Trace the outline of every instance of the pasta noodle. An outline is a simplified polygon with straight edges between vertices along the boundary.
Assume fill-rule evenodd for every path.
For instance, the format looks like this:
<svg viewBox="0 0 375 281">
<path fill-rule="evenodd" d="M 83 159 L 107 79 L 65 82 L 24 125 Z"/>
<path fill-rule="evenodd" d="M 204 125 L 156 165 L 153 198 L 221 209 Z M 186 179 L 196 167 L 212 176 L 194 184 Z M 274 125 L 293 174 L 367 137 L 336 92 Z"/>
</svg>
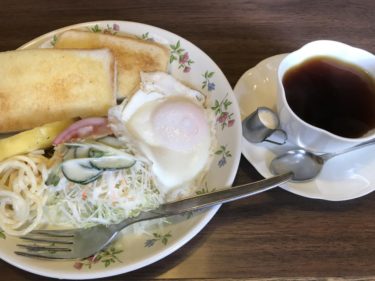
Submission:
<svg viewBox="0 0 375 281">
<path fill-rule="evenodd" d="M 17 236 L 24 235 L 33 230 L 41 222 L 43 215 L 43 207 L 47 199 L 45 181 L 48 176 L 48 169 L 49 159 L 43 156 L 41 150 L 27 155 L 15 156 L 0 162 L 0 228 L 8 234 Z"/>
</svg>

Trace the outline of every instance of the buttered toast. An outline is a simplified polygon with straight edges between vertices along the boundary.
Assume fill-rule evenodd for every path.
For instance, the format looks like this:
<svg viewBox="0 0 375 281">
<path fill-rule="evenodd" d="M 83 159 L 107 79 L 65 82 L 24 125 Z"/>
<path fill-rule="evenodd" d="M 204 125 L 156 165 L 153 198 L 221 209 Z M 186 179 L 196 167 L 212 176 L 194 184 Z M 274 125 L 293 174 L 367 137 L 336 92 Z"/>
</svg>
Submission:
<svg viewBox="0 0 375 281">
<path fill-rule="evenodd" d="M 116 104 L 115 89 L 115 63 L 113 55 L 108 49 L 94 50 L 69 50 L 47 49 L 35 49 L 31 50 L 21 50 L 4 52 L 0 52 L 0 132 L 8 132 L 29 129 L 47 123 L 77 117 L 102 116 L 107 115 L 108 109 Z"/>
<path fill-rule="evenodd" d="M 81 49 L 104 48 L 109 48 L 115 56 L 118 74 L 118 81 L 117 96 L 119 99 L 130 96 L 138 89 L 140 81 L 140 72 L 166 71 L 168 65 L 170 52 L 168 48 L 160 44 L 130 37 L 76 30 L 70 30 L 59 35 L 54 48 L 77 48 Z"/>
</svg>

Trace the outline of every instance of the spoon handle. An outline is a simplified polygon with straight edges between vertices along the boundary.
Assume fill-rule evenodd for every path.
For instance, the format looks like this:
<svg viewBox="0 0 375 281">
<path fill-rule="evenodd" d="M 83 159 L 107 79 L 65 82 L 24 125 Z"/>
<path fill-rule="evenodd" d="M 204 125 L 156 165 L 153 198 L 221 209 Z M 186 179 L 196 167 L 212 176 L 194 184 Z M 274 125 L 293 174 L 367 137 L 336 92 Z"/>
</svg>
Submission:
<svg viewBox="0 0 375 281">
<path fill-rule="evenodd" d="M 375 138 L 368 141 L 364 142 L 352 147 L 350 147 L 339 152 L 335 153 L 327 153 L 319 156 L 321 157 L 326 161 L 336 156 L 353 151 L 368 146 L 375 144 Z"/>
</svg>

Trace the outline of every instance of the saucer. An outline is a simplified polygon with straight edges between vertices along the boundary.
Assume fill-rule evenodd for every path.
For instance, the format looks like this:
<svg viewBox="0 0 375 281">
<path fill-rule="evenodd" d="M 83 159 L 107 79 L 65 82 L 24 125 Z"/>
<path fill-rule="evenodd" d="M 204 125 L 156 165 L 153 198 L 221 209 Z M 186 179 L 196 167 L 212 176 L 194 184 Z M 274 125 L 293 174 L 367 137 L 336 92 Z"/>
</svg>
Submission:
<svg viewBox="0 0 375 281">
<path fill-rule="evenodd" d="M 309 198 L 333 201 L 342 201 L 357 198 L 365 195 L 375 190 L 375 157 L 369 157 L 369 155 L 375 155 L 375 146 L 370 146 L 362 149 L 338 156 L 326 162 L 321 172 L 314 180 L 300 183 L 295 183 L 289 182 L 279 186 L 282 188 L 295 194 Z M 240 107 L 242 120 L 261 106 L 265 106 L 273 109 L 276 113 L 277 69 L 279 64 L 286 54 L 281 54 L 266 59 L 244 73 L 235 86 L 234 92 Z M 267 178 L 273 176 L 268 168 L 272 159 L 277 155 L 293 147 L 290 145 L 276 145 L 268 143 L 255 144 L 248 141 L 242 137 L 242 153 L 245 157 L 263 177 Z"/>
</svg>

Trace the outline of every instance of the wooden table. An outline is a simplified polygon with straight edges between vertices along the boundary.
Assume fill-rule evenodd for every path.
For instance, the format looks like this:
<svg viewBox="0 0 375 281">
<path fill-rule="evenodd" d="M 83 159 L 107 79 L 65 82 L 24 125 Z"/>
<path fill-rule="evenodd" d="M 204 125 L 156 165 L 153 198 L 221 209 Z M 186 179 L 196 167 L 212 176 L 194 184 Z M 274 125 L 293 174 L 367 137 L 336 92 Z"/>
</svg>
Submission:
<svg viewBox="0 0 375 281">
<path fill-rule="evenodd" d="M 363 280 L 375 280 L 375 194 L 345 202 L 328 202 L 303 198 L 279 189 L 224 206 L 202 232 L 181 249 L 164 259 L 150 266 L 131 273 L 106 279 L 111 280 L 152 280 L 156 279 L 217 280 L 246 280 L 250 279 L 283 280 L 327 280 L 333 277 Z M 243 73 L 263 59 L 276 54 L 289 52 L 310 41 L 323 38 L 341 41 L 375 52 L 375 1 L 310 1 L 304 0 L 260 1 L 206 1 L 200 0 L 178 1 L 136 1 L 94 0 L 86 1 L 0 0 L 0 51 L 11 50 L 40 35 L 60 27 L 81 22 L 108 19 L 135 21 L 157 26 L 175 33 L 191 41 L 205 51 L 221 68 L 233 86 Z M 0 280 L 43 280 L 47 279 L 20 270 L 0 260 Z M 253 167 L 243 157 L 235 182 L 237 184 L 262 179 Z"/>
</svg>

